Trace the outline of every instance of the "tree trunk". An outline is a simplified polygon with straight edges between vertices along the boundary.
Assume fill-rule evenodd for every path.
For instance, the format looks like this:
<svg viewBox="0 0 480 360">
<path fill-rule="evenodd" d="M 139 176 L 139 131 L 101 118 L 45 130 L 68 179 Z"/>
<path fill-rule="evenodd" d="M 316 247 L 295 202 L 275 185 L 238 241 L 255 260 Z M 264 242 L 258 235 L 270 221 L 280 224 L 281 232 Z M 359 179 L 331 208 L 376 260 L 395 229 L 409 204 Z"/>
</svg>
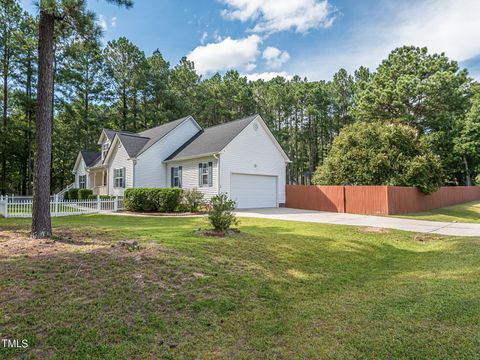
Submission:
<svg viewBox="0 0 480 360">
<path fill-rule="evenodd" d="M 33 193 L 32 226 L 31 238 L 47 238 L 51 237 L 50 199 L 50 177 L 52 142 L 52 125 L 53 73 L 54 51 L 54 34 L 55 16 L 41 9 L 39 24 L 39 47 L 37 100 L 36 123 L 36 148 L 34 170 Z"/>
<path fill-rule="evenodd" d="M 465 168 L 465 174 L 466 185 L 468 186 L 472 186 L 472 181 L 469 168 L 467 156 L 465 155 L 463 155 L 463 160 Z"/>
<path fill-rule="evenodd" d="M 7 171 L 6 169 L 7 165 L 7 161 L 5 153 L 7 148 L 7 141 L 8 111 L 8 86 L 9 64 L 10 61 L 9 56 L 9 43 L 6 39 L 4 48 L 3 71 L 3 131 L 3 140 L 2 163 L 2 173 L 1 177 L 2 189 L 2 194 L 5 195 L 6 193 L 6 175 Z M 5 30 L 6 35 L 8 30 Z"/>
</svg>

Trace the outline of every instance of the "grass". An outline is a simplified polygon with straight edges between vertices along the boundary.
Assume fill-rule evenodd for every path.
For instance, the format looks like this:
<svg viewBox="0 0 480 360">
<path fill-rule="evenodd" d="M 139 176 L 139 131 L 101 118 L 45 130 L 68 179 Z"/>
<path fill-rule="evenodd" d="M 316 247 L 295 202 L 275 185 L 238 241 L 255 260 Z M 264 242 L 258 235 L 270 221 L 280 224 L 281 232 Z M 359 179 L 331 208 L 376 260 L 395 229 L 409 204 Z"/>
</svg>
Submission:
<svg viewBox="0 0 480 360">
<path fill-rule="evenodd" d="M 55 243 L 26 240 L 28 220 L 0 219 L 0 338 L 27 339 L 30 345 L 27 349 L 0 349 L 0 358 L 32 358 L 75 359 L 98 358 L 153 359 L 203 358 L 222 359 L 361 358 L 458 359 L 477 358 L 480 350 L 480 238 L 457 238 L 341 226 L 241 218 L 241 235 L 224 238 L 207 238 L 196 234 L 193 229 L 207 226 L 203 218 L 165 218 L 89 215 L 55 219 L 54 224 L 59 240 Z M 142 250 L 131 252 L 113 245 L 122 239 L 137 239 Z"/>
<path fill-rule="evenodd" d="M 472 202 L 454 206 L 446 207 L 425 212 L 415 213 L 405 215 L 397 216 L 399 217 L 420 220 L 442 221 L 449 222 L 459 222 L 480 223 L 480 201 L 475 201 L 477 202 Z"/>
</svg>

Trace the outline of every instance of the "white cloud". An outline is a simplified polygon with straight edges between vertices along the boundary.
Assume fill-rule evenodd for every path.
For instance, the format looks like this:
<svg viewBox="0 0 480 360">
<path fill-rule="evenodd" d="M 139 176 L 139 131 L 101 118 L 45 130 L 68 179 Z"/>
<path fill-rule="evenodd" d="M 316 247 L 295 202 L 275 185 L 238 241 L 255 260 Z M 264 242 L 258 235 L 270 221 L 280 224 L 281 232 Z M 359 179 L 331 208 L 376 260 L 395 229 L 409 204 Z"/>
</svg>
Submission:
<svg viewBox="0 0 480 360">
<path fill-rule="evenodd" d="M 480 12 L 480 1 L 476 0 L 437 0 L 435 1 L 422 1 L 414 9 L 406 8 L 402 9 L 400 16 L 400 21 L 392 30 L 395 44 L 412 44 L 422 46 L 427 46 L 432 52 L 445 52 L 450 57 L 460 61 L 466 60 L 480 53 L 480 22 L 478 16 Z"/>
<path fill-rule="evenodd" d="M 205 30 L 205 33 L 204 31 L 200 40 L 200 42 L 203 46 L 208 38 L 208 34 Z"/>
<path fill-rule="evenodd" d="M 331 26 L 335 19 L 334 11 L 327 0 L 221 0 L 228 7 L 222 11 L 222 15 L 227 19 L 238 20 L 242 22 L 251 21 L 257 22 L 251 30 L 253 32 L 260 32 L 273 33 L 293 29 L 299 33 L 304 33 L 311 29 L 318 28 L 327 28 Z"/>
<path fill-rule="evenodd" d="M 459 61 L 464 61 L 480 55 L 480 22 L 477 17 L 480 12 L 480 0 L 428 0 L 401 2 L 390 0 L 384 8 L 374 10 L 382 16 L 378 17 L 367 14 L 366 19 L 354 26 L 349 32 L 350 36 L 328 45 L 323 46 L 319 52 L 312 54 L 310 49 L 305 49 L 305 54 L 297 54 L 297 58 L 302 58 L 289 71 L 308 76 L 310 80 L 329 79 L 341 66 L 352 72 L 362 65 L 375 69 L 378 65 L 394 48 L 405 45 L 424 46 L 428 47 L 430 53 L 439 53 L 444 52 L 449 58 Z"/>
<path fill-rule="evenodd" d="M 117 23 L 117 17 L 112 17 L 111 20 L 111 27 L 114 28 L 116 27 Z"/>
<path fill-rule="evenodd" d="M 103 31 L 106 31 L 108 29 L 108 25 L 107 20 L 104 15 L 101 14 L 98 16 L 97 23 Z"/>
<path fill-rule="evenodd" d="M 286 51 L 282 51 L 278 48 L 269 46 L 270 47 L 265 48 L 265 49 L 262 56 L 268 66 L 273 68 L 277 68 L 284 64 L 285 63 L 290 59 L 290 54 Z"/>
<path fill-rule="evenodd" d="M 240 39 L 233 39 L 229 36 L 220 42 L 199 46 L 192 51 L 187 55 L 188 59 L 194 62 L 197 72 L 203 75 L 229 69 L 244 69 L 251 72 L 255 67 L 255 62 L 259 54 L 258 46 L 263 41 L 258 35 L 251 35 L 246 38 Z"/>
<path fill-rule="evenodd" d="M 241 76 L 245 76 L 248 80 L 253 81 L 259 80 L 261 79 L 267 81 L 268 81 L 278 76 L 280 76 L 286 78 L 287 80 L 291 80 L 292 76 L 287 73 L 283 71 L 281 72 L 264 72 L 260 73 L 244 74 Z"/>
</svg>

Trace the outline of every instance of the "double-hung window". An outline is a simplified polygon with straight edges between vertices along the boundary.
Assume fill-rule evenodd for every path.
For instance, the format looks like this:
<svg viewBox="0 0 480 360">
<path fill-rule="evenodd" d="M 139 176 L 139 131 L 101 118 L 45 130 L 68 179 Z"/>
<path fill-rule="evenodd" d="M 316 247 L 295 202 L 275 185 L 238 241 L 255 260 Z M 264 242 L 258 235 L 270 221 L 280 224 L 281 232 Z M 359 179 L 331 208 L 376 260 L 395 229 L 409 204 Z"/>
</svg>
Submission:
<svg viewBox="0 0 480 360">
<path fill-rule="evenodd" d="M 171 186 L 172 188 L 175 187 L 181 188 L 182 186 L 182 166 L 178 166 L 176 167 L 172 167 L 171 170 Z"/>
<path fill-rule="evenodd" d="M 213 186 L 212 181 L 212 162 L 207 162 L 209 163 L 199 163 L 199 186 L 202 187 L 209 187 Z"/>
<path fill-rule="evenodd" d="M 114 187 L 119 188 L 125 188 L 125 168 L 116 168 L 118 169 L 114 169 Z"/>
<path fill-rule="evenodd" d="M 104 160 L 108 151 L 109 147 L 109 143 L 107 142 L 102 145 L 102 160 Z"/>
<path fill-rule="evenodd" d="M 84 175 L 80 175 L 79 178 L 79 188 L 82 189 L 86 189 L 86 177 L 88 176 Z"/>
</svg>

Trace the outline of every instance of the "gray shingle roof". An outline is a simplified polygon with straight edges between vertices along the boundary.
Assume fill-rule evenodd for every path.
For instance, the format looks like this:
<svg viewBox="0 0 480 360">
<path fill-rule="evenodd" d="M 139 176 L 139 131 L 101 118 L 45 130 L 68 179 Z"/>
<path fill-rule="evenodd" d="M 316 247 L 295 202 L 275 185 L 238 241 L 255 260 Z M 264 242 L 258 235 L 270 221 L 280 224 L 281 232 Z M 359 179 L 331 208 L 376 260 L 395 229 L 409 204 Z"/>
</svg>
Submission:
<svg viewBox="0 0 480 360">
<path fill-rule="evenodd" d="M 129 157 L 134 158 L 151 139 L 149 138 L 131 134 L 118 133 L 117 135 L 119 139 L 123 145 Z"/>
<path fill-rule="evenodd" d="M 137 134 L 124 131 L 117 131 L 109 129 L 103 129 L 107 137 L 111 141 L 117 135 L 125 148 L 128 154 L 132 159 L 142 153 L 188 118 L 191 116 L 187 116 L 153 128 L 137 133 Z"/>
<path fill-rule="evenodd" d="M 223 149 L 249 124 L 259 115 L 254 115 L 249 117 L 210 127 L 201 131 L 167 158 L 166 160 L 175 160 L 184 158 L 195 157 L 219 152 Z"/>
<path fill-rule="evenodd" d="M 156 127 L 151 129 L 146 130 L 138 133 L 139 136 L 146 137 L 150 139 L 139 151 L 136 155 L 138 155 L 146 150 L 155 143 L 179 125 L 188 118 L 191 116 L 187 116 Z"/>
<path fill-rule="evenodd" d="M 104 128 L 103 130 L 105 133 L 109 141 L 111 141 L 115 135 L 115 134 L 119 133 L 124 134 L 128 134 L 135 135 L 135 134 L 130 132 L 124 131 L 118 131 Z"/>
<path fill-rule="evenodd" d="M 96 163 L 96 161 L 100 158 L 101 154 L 102 153 L 88 150 L 82 150 L 81 153 L 83 159 L 87 167 L 89 167 Z"/>
</svg>

